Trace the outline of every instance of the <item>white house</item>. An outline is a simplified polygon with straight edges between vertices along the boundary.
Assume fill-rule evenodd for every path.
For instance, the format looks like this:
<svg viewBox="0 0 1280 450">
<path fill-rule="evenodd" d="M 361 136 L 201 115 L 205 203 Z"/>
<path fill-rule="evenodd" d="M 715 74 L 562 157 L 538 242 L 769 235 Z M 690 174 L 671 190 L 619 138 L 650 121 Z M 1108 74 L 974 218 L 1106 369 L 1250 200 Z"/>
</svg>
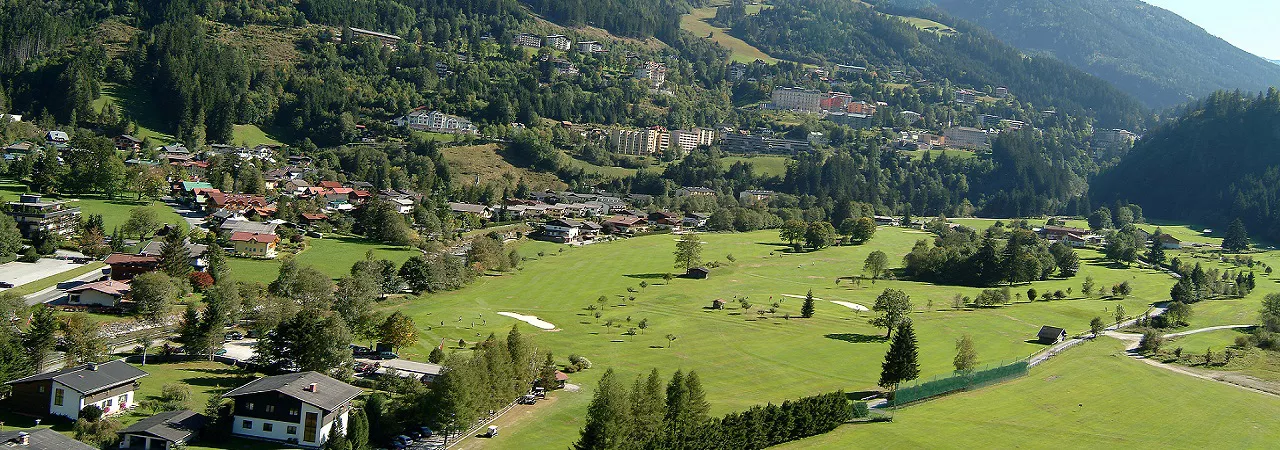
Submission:
<svg viewBox="0 0 1280 450">
<path fill-rule="evenodd" d="M 12 388 L 8 405 L 13 408 L 13 412 L 41 417 L 48 416 L 63 416 L 74 420 L 78 418 L 82 409 L 90 405 L 98 406 L 105 414 L 116 414 L 133 407 L 135 403 L 135 391 L 138 387 L 137 381 L 148 374 L 120 360 L 103 363 L 92 363 L 31 376 L 7 382 Z"/>
<path fill-rule="evenodd" d="M 281 442 L 312 448 L 323 446 L 335 424 L 343 435 L 348 428 L 348 417 L 352 407 L 351 402 L 362 390 L 319 373 L 309 371 L 261 378 L 226 393 L 222 396 L 233 399 L 232 434 L 240 437 Z"/>
<path fill-rule="evenodd" d="M 113 280 L 105 280 L 81 285 L 67 290 L 69 304 L 74 305 L 92 306 L 115 307 L 130 292 L 130 285 L 124 282 Z"/>
</svg>

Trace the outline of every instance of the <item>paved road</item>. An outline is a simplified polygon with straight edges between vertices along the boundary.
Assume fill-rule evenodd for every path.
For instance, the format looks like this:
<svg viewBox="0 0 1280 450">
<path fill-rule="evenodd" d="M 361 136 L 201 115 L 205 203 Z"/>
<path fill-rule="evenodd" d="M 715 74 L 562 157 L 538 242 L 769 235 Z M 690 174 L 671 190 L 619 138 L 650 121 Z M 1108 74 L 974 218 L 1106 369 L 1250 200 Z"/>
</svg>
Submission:
<svg viewBox="0 0 1280 450">
<path fill-rule="evenodd" d="M 62 299 L 66 294 L 66 290 L 97 279 L 103 276 L 101 270 L 95 270 L 75 278 L 59 283 L 56 285 L 31 294 L 25 297 L 25 302 L 28 306 L 32 306 L 43 303 L 49 303 Z"/>
<path fill-rule="evenodd" d="M 169 206 L 186 221 L 190 229 L 198 228 L 204 223 L 206 215 L 202 212 L 193 209 L 176 201 L 176 200 L 170 197 L 164 197 L 163 200 L 165 204 Z"/>
</svg>

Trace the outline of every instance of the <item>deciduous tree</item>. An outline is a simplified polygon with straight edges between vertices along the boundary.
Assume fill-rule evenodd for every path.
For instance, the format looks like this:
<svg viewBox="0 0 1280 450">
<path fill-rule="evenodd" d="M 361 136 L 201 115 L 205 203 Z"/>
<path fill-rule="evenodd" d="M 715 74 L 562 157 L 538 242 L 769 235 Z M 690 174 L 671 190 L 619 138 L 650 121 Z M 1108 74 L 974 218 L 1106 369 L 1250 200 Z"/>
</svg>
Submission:
<svg viewBox="0 0 1280 450">
<path fill-rule="evenodd" d="M 872 310 L 880 314 L 876 317 L 870 319 L 869 323 L 874 326 L 887 329 L 886 338 L 891 337 L 892 332 L 905 320 L 912 310 L 910 298 L 904 291 L 893 289 L 885 289 L 877 298 Z"/>
</svg>

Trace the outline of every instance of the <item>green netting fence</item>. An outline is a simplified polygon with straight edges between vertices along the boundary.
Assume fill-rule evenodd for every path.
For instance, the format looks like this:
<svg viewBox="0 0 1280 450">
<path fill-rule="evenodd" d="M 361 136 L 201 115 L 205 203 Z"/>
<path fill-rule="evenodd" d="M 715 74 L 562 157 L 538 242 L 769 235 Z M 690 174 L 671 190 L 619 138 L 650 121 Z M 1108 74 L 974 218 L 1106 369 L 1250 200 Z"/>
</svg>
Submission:
<svg viewBox="0 0 1280 450">
<path fill-rule="evenodd" d="M 1027 375 L 1029 366 L 1028 361 L 1024 359 L 1010 364 L 1001 365 L 965 374 L 959 374 L 917 383 L 908 387 L 900 387 L 888 403 L 889 406 L 898 406 L 954 392 L 969 390 L 1015 378 Z"/>
</svg>

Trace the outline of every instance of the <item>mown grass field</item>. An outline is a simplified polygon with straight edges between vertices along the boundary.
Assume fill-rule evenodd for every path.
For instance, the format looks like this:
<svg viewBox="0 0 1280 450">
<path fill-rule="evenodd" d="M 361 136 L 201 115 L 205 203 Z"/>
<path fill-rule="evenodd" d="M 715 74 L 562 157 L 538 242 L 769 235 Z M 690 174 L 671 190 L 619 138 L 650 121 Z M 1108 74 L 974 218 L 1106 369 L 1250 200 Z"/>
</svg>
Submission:
<svg viewBox="0 0 1280 450">
<path fill-rule="evenodd" d="M 998 363 L 1024 357 L 1044 347 L 1027 342 L 1043 324 L 1065 327 L 1071 333 L 1083 332 L 1092 317 L 1110 317 L 1116 304 L 1123 304 L 1131 314 L 1141 312 L 1152 302 L 1165 299 L 1173 279 L 1152 270 L 1116 268 L 1097 260 L 1096 252 L 1080 251 L 1085 267 L 1077 278 L 1033 283 L 1040 292 L 1071 288 L 1077 293 L 1064 301 L 1025 303 L 980 310 L 951 310 L 950 299 L 957 293 L 975 297 L 980 290 L 903 281 L 882 281 L 856 286 L 838 278 L 858 274 L 868 252 L 884 250 L 895 267 L 917 239 L 930 238 L 921 231 L 882 227 L 870 244 L 801 254 L 783 253 L 775 231 L 735 234 L 704 234 L 704 260 L 726 263 L 731 253 L 737 261 L 715 270 L 709 280 L 677 279 L 665 286 L 660 275 L 671 271 L 674 236 L 657 235 L 560 251 L 560 246 L 542 242 L 524 243 L 520 253 L 531 258 L 517 274 L 485 277 L 459 291 L 391 302 L 383 307 L 413 315 L 421 331 L 419 345 L 400 354 L 418 360 L 440 342 L 474 341 L 509 329 L 516 321 L 496 314 L 503 311 L 535 315 L 558 326 L 558 331 L 541 332 L 521 323 L 521 329 L 534 335 L 540 348 L 552 350 L 561 361 L 573 352 L 593 360 L 594 369 L 572 375 L 572 382 L 585 386 L 581 393 L 563 393 L 542 421 L 512 427 L 497 446 L 505 448 L 550 448 L 567 446 L 574 440 L 596 379 L 609 366 L 627 379 L 657 366 L 666 376 L 676 369 L 697 370 L 705 381 L 713 414 L 838 389 L 850 391 L 874 388 L 887 344 L 882 331 L 867 324 L 870 313 L 859 313 L 826 300 L 842 300 L 869 306 L 884 288 L 904 289 L 913 298 L 923 377 L 950 373 L 955 339 L 968 332 L 976 340 L 981 364 Z M 1083 299 L 1077 294 L 1085 275 L 1093 276 L 1100 286 L 1130 280 L 1136 292 L 1124 300 Z M 802 300 L 785 295 L 804 295 L 810 288 L 819 299 L 816 316 L 810 319 L 797 318 Z M 602 294 L 608 298 L 599 321 L 585 310 Z M 646 318 L 650 326 L 633 337 L 623 334 Z M 754 306 L 743 312 L 732 298 L 746 295 Z M 727 310 L 706 309 L 716 297 L 729 301 Z M 779 301 L 778 311 L 761 318 L 755 311 L 768 308 Z M 667 334 L 678 336 L 668 349 Z"/>
<path fill-rule="evenodd" d="M 681 28 L 688 31 L 697 36 L 704 37 L 711 36 L 711 40 L 731 51 L 731 60 L 744 63 L 750 63 L 758 59 L 771 64 L 776 63 L 778 60 L 740 39 L 729 34 L 727 29 L 716 27 L 705 21 L 715 16 L 716 7 L 692 9 L 690 13 L 681 17 L 680 24 Z M 747 11 L 751 13 L 758 12 L 758 8 Z"/>
<path fill-rule="evenodd" d="M 249 147 L 253 147 L 261 144 L 278 145 L 283 143 L 276 138 L 270 135 L 264 130 L 256 125 L 249 124 L 245 125 L 234 125 L 233 134 L 233 145 L 243 145 Z"/>
<path fill-rule="evenodd" d="M 782 177 L 786 172 L 786 167 L 791 158 L 790 156 L 768 155 L 759 155 L 755 156 L 728 156 L 721 159 L 721 164 L 726 169 L 736 162 L 744 162 L 751 163 L 756 174 L 771 176 Z"/>
<path fill-rule="evenodd" d="M 908 407 L 896 412 L 893 423 L 843 426 L 832 432 L 779 447 L 785 449 L 907 448 L 1025 448 L 1029 449 L 1094 448 L 1270 448 L 1280 441 L 1280 429 L 1271 424 L 1280 410 L 1278 399 L 1152 367 L 1124 356 L 1120 340 L 1100 340 L 1086 344 L 1031 370 L 1031 375 L 1005 384 Z"/>
<path fill-rule="evenodd" d="M 301 267 L 311 266 L 335 279 L 349 274 L 351 266 L 356 262 L 365 258 L 366 252 L 372 250 L 377 258 L 388 259 L 400 264 L 418 252 L 408 247 L 400 247 L 388 246 L 355 238 L 330 237 L 323 239 L 309 239 L 307 248 L 295 257 Z M 229 259 L 233 275 L 239 281 L 268 283 L 277 277 L 281 259 L 265 260 L 233 257 Z"/>
</svg>

